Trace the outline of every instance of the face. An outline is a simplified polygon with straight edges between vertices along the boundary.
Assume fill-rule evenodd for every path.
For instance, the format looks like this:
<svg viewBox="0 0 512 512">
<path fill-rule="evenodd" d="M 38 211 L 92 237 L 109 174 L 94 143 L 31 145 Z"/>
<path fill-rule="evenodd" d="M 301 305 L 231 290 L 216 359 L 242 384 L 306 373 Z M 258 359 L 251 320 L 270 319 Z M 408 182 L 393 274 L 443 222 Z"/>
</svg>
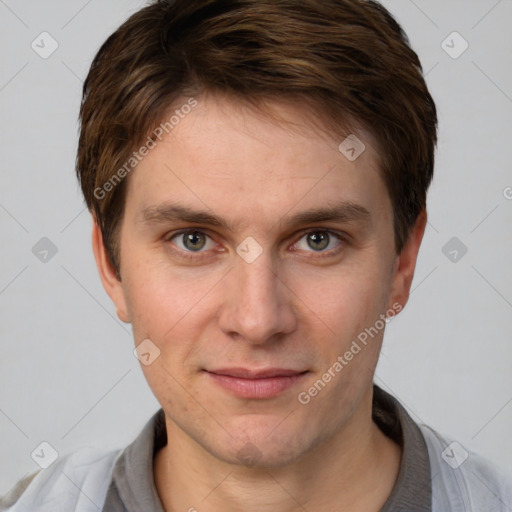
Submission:
<svg viewBox="0 0 512 512">
<path fill-rule="evenodd" d="M 125 211 L 120 230 L 121 281 L 117 280 L 105 257 L 99 230 L 95 228 L 95 252 L 105 287 L 115 303 L 121 320 L 132 322 L 136 345 L 145 340 L 150 365 L 141 365 L 150 387 L 166 413 L 168 429 L 174 427 L 187 442 L 223 461 L 238 464 L 244 460 L 267 467 L 288 464 L 360 423 L 362 403 L 367 405 L 383 334 L 384 316 L 397 313 L 405 303 L 423 230 L 420 222 L 401 255 L 395 255 L 391 204 L 379 171 L 372 137 L 358 132 L 367 149 L 352 162 L 337 148 L 343 139 L 315 130 L 304 110 L 284 103 L 273 103 L 277 112 L 296 125 L 280 124 L 229 99 L 206 95 L 147 155 L 129 177 Z"/>
</svg>

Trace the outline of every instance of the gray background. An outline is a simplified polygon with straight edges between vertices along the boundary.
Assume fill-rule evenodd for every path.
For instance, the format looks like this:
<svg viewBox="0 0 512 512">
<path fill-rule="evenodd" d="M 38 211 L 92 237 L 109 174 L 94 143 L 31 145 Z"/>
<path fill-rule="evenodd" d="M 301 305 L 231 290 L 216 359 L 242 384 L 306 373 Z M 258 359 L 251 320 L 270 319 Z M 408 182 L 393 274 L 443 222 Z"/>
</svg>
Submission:
<svg viewBox="0 0 512 512">
<path fill-rule="evenodd" d="M 0 364 L 0 494 L 4 494 L 20 477 L 39 468 L 29 454 L 45 440 L 61 455 L 86 445 L 108 449 L 128 444 L 159 405 L 149 390 L 134 355 L 130 327 L 120 323 L 97 275 L 90 246 L 90 219 L 82 201 L 74 174 L 78 111 L 83 80 L 95 51 L 109 34 L 144 2 L 133 0 L 0 0 L 1 73 L 0 77 L 1 147 L 0 223 L 1 227 L 0 308 L 1 349 Z M 418 421 L 428 424 L 505 467 L 512 470 L 512 234 L 512 113 L 511 25 L 512 1 L 393 0 L 383 2 L 403 25 L 423 63 L 428 83 L 439 108 L 440 135 L 435 178 L 429 197 L 429 221 L 408 306 L 388 327 L 375 382 L 398 397 Z M 59 43 L 55 52 L 45 60 L 31 48 L 32 41 L 47 52 L 52 42 L 39 36 L 45 30 Z M 456 59 L 464 43 L 453 31 L 457 31 L 470 47 Z M 47 241 L 38 242 L 46 236 L 58 250 L 54 255 Z M 460 240 L 443 251 L 452 236 Z M 469 249 L 462 257 L 461 242 Z"/>
</svg>

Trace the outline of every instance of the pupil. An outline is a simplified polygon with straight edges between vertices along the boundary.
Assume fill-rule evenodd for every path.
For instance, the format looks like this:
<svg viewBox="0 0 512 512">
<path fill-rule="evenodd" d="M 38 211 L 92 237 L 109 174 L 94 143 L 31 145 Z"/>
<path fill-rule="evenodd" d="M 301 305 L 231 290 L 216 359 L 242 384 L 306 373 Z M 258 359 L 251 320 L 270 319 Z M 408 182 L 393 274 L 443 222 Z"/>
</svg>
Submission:
<svg viewBox="0 0 512 512">
<path fill-rule="evenodd" d="M 312 249 L 316 250 L 320 250 L 324 249 L 328 246 L 329 240 L 329 235 L 326 233 L 311 233 L 308 239 L 308 243 Z"/>
<path fill-rule="evenodd" d="M 194 232 L 184 235 L 184 245 L 189 249 L 193 251 L 195 251 L 199 250 L 203 248 L 205 244 L 204 239 L 201 234 L 196 232 Z M 202 243 L 200 243 L 201 242 L 201 238 L 203 238 Z M 198 241 L 200 245 L 195 245 L 198 243 Z"/>
</svg>

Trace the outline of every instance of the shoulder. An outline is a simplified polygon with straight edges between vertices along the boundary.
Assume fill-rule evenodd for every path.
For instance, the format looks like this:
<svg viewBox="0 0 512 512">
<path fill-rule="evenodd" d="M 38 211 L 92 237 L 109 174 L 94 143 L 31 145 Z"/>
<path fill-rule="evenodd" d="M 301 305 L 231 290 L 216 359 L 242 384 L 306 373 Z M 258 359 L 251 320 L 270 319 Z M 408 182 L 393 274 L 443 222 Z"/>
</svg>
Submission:
<svg viewBox="0 0 512 512">
<path fill-rule="evenodd" d="M 113 466 L 122 450 L 118 450 L 106 452 L 91 448 L 82 448 L 57 460 L 52 466 L 32 474 L 20 481 L 16 485 L 7 495 L 0 499 L 0 511 L 19 512 L 30 510 L 36 512 L 54 512 L 62 510 L 68 512 L 79 510 L 84 512 L 101 510 L 104 498 L 110 483 Z"/>
<path fill-rule="evenodd" d="M 426 425 L 419 425 L 427 446 L 430 460 L 432 480 L 433 512 L 450 511 L 482 510 L 498 512 L 509 511 L 512 503 L 512 475 L 482 456 L 465 448 L 459 443 L 442 435 Z"/>
</svg>

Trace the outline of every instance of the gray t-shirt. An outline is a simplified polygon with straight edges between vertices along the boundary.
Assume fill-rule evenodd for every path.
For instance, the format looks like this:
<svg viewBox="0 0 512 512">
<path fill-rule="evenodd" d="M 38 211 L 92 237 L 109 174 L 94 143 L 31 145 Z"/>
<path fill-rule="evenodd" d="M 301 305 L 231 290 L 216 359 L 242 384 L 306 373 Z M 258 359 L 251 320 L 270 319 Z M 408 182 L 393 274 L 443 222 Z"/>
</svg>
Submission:
<svg viewBox="0 0 512 512">
<path fill-rule="evenodd" d="M 419 428 L 399 402 L 374 384 L 373 419 L 383 433 L 403 447 L 403 453 L 398 478 L 392 491 L 381 512 L 432 512 L 432 489 L 430 465 L 428 451 L 424 438 Z M 154 415 L 134 442 L 124 449 L 115 465 L 103 509 L 104 512 L 164 512 L 163 508 L 156 489 L 153 476 L 153 458 L 157 451 L 167 444 L 164 411 L 161 409 Z"/>
</svg>

